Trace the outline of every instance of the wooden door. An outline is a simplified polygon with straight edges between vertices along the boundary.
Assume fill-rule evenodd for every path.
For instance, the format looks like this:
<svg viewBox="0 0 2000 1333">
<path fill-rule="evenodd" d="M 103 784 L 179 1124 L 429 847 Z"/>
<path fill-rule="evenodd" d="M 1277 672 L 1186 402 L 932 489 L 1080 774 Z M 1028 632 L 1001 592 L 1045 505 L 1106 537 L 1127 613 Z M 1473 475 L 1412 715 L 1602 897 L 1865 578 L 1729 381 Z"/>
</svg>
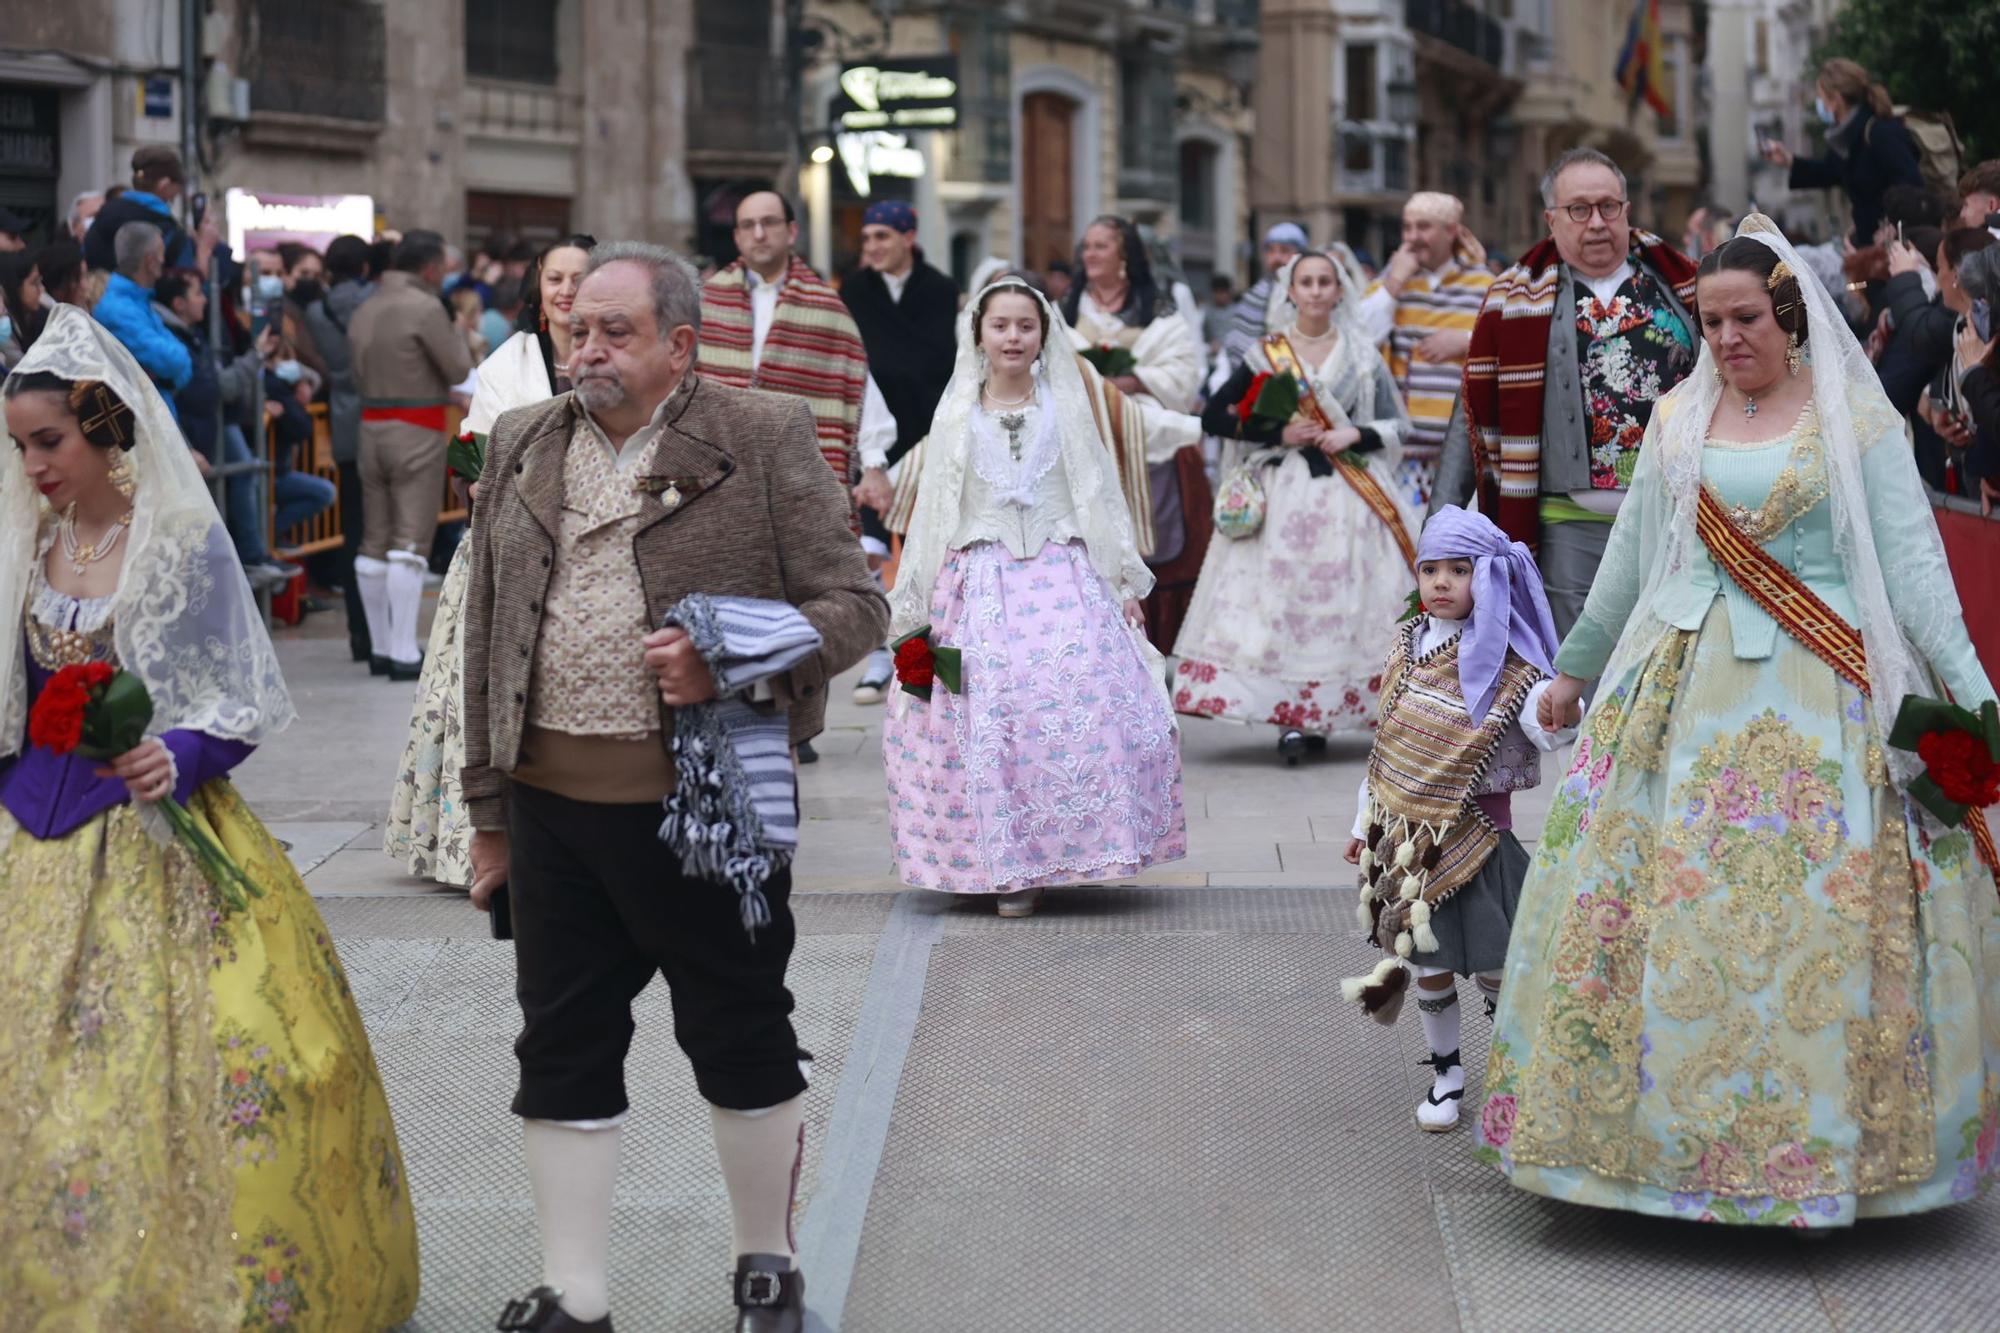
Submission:
<svg viewBox="0 0 2000 1333">
<path fill-rule="evenodd" d="M 1023 98 L 1021 121 L 1023 264 L 1031 270 L 1043 270 L 1052 262 L 1071 258 L 1077 237 L 1073 200 L 1075 102 L 1056 93 L 1035 93 Z"/>
</svg>

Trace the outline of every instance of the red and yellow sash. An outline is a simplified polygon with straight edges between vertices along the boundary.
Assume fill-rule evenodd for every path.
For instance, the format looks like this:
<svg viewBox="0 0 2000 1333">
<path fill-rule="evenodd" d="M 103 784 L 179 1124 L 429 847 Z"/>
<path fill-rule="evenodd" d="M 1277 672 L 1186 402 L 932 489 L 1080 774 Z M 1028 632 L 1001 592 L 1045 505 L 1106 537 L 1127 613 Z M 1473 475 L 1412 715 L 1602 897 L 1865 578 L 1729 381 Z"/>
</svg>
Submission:
<svg viewBox="0 0 2000 1333">
<path fill-rule="evenodd" d="M 1344 478 L 1390 531 L 1410 568 L 1414 571 L 1417 561 L 1416 546 L 1396 506 L 1365 464 L 1340 463 L 1336 458 L 1335 472 Z M 1299 359 L 1283 333 L 1272 333 L 1264 339 L 1264 350 L 1276 373 L 1293 375 L 1299 385 L 1299 411 L 1313 424 L 1324 430 L 1336 429 L 1318 400 Z"/>
<path fill-rule="evenodd" d="M 1867 697 L 1873 694 L 1863 636 L 1791 571 L 1735 526 L 1715 496 L 1704 486 L 1700 489 L 1697 513 L 1697 531 L 1717 563 L 1783 629 Z M 1969 810 L 1965 823 L 1982 860 L 2000 881 L 2000 858 L 1982 810 Z"/>
</svg>

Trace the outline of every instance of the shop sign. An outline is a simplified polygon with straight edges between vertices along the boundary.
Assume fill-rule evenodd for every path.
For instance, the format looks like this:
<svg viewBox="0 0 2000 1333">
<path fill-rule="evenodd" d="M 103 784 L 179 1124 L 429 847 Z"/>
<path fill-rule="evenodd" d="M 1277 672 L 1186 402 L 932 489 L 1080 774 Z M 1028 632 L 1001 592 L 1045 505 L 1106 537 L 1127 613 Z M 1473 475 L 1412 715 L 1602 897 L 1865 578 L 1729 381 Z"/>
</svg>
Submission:
<svg viewBox="0 0 2000 1333">
<path fill-rule="evenodd" d="M 926 174 L 926 160 L 922 150 L 912 145 L 907 135 L 888 131 L 875 130 L 856 133 L 844 133 L 836 136 L 836 149 L 855 192 L 862 196 L 870 195 L 873 177 L 920 178 Z"/>
<path fill-rule="evenodd" d="M 958 123 L 958 61 L 956 55 L 947 54 L 931 57 L 889 59 L 843 67 L 840 77 L 841 96 L 835 99 L 834 117 L 839 129 L 854 132 L 882 130 L 955 129 Z"/>
</svg>

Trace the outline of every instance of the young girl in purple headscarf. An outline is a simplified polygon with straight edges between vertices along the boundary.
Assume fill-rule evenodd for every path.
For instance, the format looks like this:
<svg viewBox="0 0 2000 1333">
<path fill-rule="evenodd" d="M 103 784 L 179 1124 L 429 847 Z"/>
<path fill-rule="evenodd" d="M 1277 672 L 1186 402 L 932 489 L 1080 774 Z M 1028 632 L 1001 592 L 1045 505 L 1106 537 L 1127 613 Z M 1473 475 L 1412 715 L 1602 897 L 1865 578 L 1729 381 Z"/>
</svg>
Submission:
<svg viewBox="0 0 2000 1333">
<path fill-rule="evenodd" d="M 1344 993 L 1385 1024 L 1395 1021 L 1412 972 L 1435 1075 L 1432 1089 L 1415 1111 L 1420 1129 L 1441 1133 L 1457 1126 L 1465 1081 L 1459 1050 L 1461 1018 L 1453 975 L 1473 977 L 1493 1013 L 1513 917 L 1530 859 L 1511 831 L 1511 793 L 1540 783 L 1540 755 L 1568 741 L 1572 729 L 1544 730 L 1536 714 L 1558 644 L 1538 568 L 1527 548 L 1480 515 L 1449 505 L 1430 517 L 1419 542 L 1418 587 L 1423 612 L 1400 626 L 1385 669 L 1381 715 L 1345 859 L 1361 868 L 1360 913 L 1373 941 L 1390 953 L 1371 974 L 1344 982 Z"/>
</svg>

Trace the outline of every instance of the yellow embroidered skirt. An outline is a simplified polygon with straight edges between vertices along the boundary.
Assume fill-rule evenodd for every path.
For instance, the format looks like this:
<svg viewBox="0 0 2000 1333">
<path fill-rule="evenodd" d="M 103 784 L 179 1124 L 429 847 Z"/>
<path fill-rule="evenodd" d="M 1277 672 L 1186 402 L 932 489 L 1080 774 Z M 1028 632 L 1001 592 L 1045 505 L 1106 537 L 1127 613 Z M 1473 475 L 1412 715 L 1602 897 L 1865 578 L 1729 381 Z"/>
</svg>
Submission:
<svg viewBox="0 0 2000 1333">
<path fill-rule="evenodd" d="M 0 894 L 0 1283 L 0 1304 L 12 1326 L 52 1330 L 379 1330 L 406 1320 L 418 1299 L 417 1236 L 396 1134 L 364 1029 L 328 932 L 289 860 L 225 780 L 200 787 L 189 805 L 264 892 L 244 914 L 219 915 L 206 882 L 184 851 L 154 843 L 130 805 L 117 806 L 58 839 L 35 839 L 0 809 L 5 888 Z"/>
<path fill-rule="evenodd" d="M 1480 1154 L 1523 1188 L 1559 1199 L 1649 1214 L 1735 1224 L 1825 1227 L 1946 1206 L 1986 1190 L 2000 1165 L 2000 918 L 1994 882 L 1961 829 L 1932 836 L 1892 787 L 1860 693 L 1785 635 L 1768 659 L 1738 659 L 1721 598 L 1698 632 L 1670 631 L 1643 666 L 1605 685 L 1585 724 L 1573 767 L 1555 797 L 1514 924 L 1479 1126 Z"/>
</svg>

